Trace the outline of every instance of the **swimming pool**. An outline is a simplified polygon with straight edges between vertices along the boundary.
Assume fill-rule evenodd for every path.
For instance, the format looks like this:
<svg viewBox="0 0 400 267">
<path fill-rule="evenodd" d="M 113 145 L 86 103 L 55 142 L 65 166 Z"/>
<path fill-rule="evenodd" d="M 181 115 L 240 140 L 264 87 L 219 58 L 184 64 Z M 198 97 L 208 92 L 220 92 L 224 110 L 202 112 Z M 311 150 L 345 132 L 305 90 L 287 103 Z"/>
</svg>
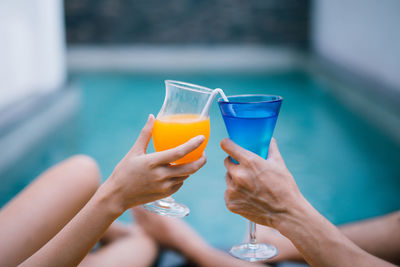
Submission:
<svg viewBox="0 0 400 267">
<path fill-rule="evenodd" d="M 260 93 L 281 95 L 284 99 L 274 135 L 289 169 L 293 174 L 303 194 L 322 214 L 335 223 L 342 223 L 385 213 L 400 208 L 400 147 L 368 122 L 368 118 L 361 117 L 347 109 L 311 75 L 300 70 L 282 72 L 250 74 L 221 74 L 201 73 L 168 75 L 131 73 L 74 73 L 73 78 L 80 85 L 81 107 L 76 116 L 64 123 L 38 144 L 21 160 L 1 175 L 2 182 L 0 200 L 1 206 L 41 172 L 56 162 L 76 153 L 85 153 L 95 158 L 99 164 L 105 180 L 113 168 L 128 150 L 135 140 L 149 113 L 157 114 L 164 98 L 164 79 L 181 80 L 206 86 L 211 88 L 220 87 L 228 94 Z M 226 156 L 219 146 L 219 142 L 227 136 L 224 124 L 215 102 L 210 110 L 211 134 L 207 149 L 208 163 L 197 173 L 188 179 L 174 198 L 190 207 L 192 213 L 185 219 L 213 245 L 226 248 L 241 241 L 246 232 L 246 220 L 229 212 L 224 203 L 225 183 L 223 161 Z M 124 216 L 122 220 L 128 220 L 128 216 Z"/>
</svg>

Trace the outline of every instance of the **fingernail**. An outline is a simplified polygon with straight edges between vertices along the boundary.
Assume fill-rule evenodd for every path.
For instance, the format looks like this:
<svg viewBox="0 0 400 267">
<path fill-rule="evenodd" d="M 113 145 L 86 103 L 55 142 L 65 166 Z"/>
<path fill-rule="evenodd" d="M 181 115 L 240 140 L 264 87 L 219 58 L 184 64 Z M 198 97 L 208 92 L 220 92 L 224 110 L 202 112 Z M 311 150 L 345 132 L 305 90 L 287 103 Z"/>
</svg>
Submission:
<svg viewBox="0 0 400 267">
<path fill-rule="evenodd" d="M 154 120 L 154 115 L 153 114 L 149 114 L 146 124 L 148 123 L 152 120 Z"/>
<path fill-rule="evenodd" d="M 206 138 L 202 135 L 198 135 L 200 136 L 196 136 L 194 139 L 199 142 L 201 141 L 202 143 L 205 139 Z"/>
</svg>

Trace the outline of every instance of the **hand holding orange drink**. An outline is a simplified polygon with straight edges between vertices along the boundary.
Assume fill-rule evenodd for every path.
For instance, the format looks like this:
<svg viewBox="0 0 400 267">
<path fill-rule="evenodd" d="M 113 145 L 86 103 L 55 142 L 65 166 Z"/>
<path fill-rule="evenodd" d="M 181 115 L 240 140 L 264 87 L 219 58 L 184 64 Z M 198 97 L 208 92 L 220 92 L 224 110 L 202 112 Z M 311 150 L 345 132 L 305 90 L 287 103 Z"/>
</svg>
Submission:
<svg viewBox="0 0 400 267">
<path fill-rule="evenodd" d="M 183 144 L 196 136 L 201 135 L 205 136 L 205 141 L 196 149 L 185 156 L 169 164 L 176 165 L 189 163 L 201 158 L 208 141 L 210 133 L 210 129 L 209 108 L 215 96 L 214 90 L 204 87 L 192 84 L 181 82 L 168 80 L 165 81 L 166 87 L 166 96 L 162 107 L 156 118 L 153 130 L 153 141 L 154 147 L 157 152 L 171 149 Z M 191 211 L 184 205 L 176 202 L 172 197 L 168 197 L 143 205 L 146 209 L 158 214 L 175 217 L 184 217 Z"/>
</svg>

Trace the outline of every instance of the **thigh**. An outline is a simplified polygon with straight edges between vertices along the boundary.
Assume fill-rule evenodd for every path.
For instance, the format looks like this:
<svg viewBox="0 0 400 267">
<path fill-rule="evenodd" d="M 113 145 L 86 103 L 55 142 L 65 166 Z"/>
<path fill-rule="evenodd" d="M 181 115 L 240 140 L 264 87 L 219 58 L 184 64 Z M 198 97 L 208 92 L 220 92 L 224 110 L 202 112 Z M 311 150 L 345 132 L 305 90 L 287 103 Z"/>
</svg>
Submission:
<svg viewBox="0 0 400 267">
<path fill-rule="evenodd" d="M 100 179 L 98 168 L 94 160 L 87 156 L 77 155 L 64 161 L 51 168 L 41 175 L 6 205 L 0 212 L 0 266 L 6 265 L 16 265 L 24 260 L 33 254 L 63 228 L 87 202 L 98 188 Z"/>
<path fill-rule="evenodd" d="M 86 256 L 79 266 L 80 267 L 100 267 L 117 266 L 121 267 L 128 266 L 140 267 L 151 266 L 156 259 L 158 249 L 155 241 L 145 234 L 141 229 L 136 226 L 134 226 L 130 234 L 117 238 L 103 247 L 100 248 L 96 251 Z"/>
</svg>

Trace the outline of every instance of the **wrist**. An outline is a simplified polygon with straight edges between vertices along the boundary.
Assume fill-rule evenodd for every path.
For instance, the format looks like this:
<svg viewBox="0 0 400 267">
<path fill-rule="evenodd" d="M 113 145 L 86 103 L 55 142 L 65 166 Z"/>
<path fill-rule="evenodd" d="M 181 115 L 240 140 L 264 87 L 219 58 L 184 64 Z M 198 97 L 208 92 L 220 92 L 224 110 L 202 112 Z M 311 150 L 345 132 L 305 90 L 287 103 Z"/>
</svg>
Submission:
<svg viewBox="0 0 400 267">
<path fill-rule="evenodd" d="M 119 217 L 126 209 L 123 204 L 122 199 L 120 196 L 119 190 L 118 188 L 111 179 L 107 179 L 107 181 L 101 185 L 97 192 L 96 193 L 96 200 L 99 205 L 103 208 L 107 210 L 114 216 Z"/>
<path fill-rule="evenodd" d="M 303 223 L 308 221 L 313 215 L 314 210 L 310 203 L 302 196 L 301 196 L 289 206 L 287 212 L 281 213 L 274 226 L 279 232 L 286 236 L 291 233 L 292 233 L 294 229 L 300 227 Z"/>
</svg>

